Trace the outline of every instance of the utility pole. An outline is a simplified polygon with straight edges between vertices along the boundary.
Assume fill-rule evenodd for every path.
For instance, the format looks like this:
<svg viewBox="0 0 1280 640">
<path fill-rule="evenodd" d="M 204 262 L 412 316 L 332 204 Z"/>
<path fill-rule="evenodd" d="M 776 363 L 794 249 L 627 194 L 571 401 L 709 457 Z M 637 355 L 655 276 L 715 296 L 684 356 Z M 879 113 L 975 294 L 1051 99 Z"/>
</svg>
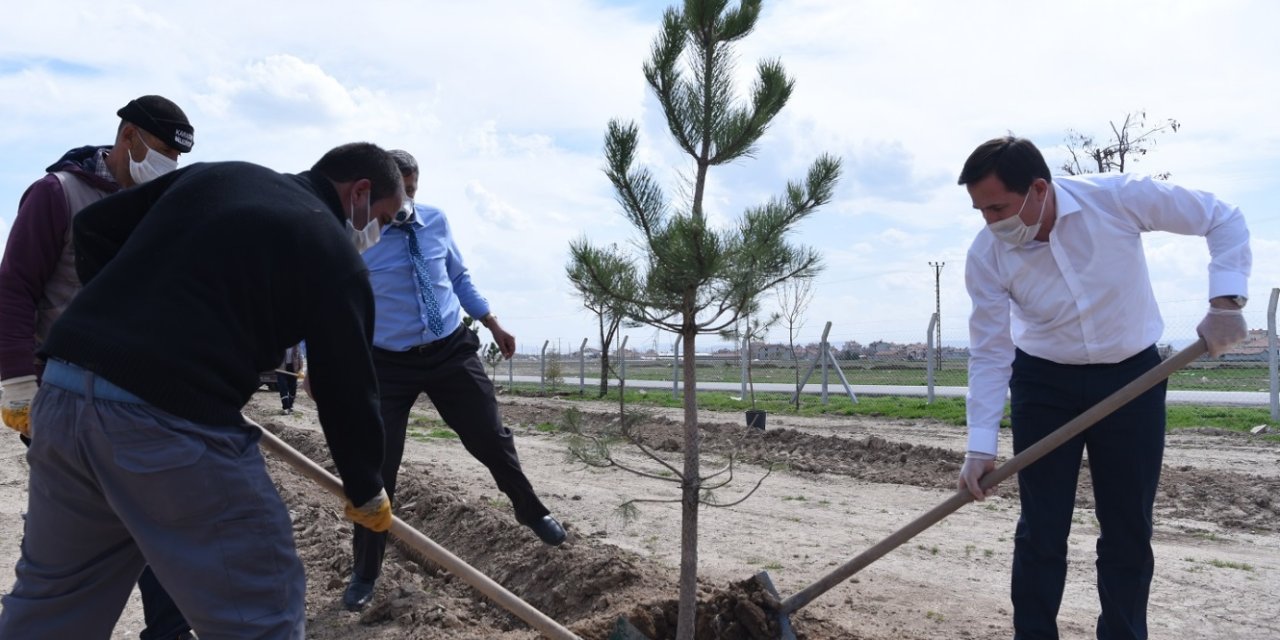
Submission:
<svg viewBox="0 0 1280 640">
<path fill-rule="evenodd" d="M 940 273 L 946 262 L 928 262 L 929 266 L 935 270 L 935 296 L 937 320 L 936 325 L 935 347 L 936 357 L 936 369 L 940 371 L 942 368 L 942 354 L 940 292 Z"/>
</svg>

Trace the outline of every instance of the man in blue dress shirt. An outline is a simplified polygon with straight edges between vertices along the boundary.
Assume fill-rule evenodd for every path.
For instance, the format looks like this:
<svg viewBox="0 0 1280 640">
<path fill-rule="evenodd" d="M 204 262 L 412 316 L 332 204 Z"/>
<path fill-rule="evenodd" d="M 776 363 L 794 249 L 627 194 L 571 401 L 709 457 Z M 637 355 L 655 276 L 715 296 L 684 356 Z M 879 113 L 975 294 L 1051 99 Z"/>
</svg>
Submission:
<svg viewBox="0 0 1280 640">
<path fill-rule="evenodd" d="M 538 498 L 522 470 L 511 431 L 502 425 L 493 385 L 478 354 L 480 344 L 477 334 L 461 324 L 464 310 L 488 328 L 504 357 L 511 358 L 516 346 L 514 337 L 500 326 L 486 299 L 477 291 L 462 260 L 443 211 L 419 204 L 406 207 L 396 221 L 382 229 L 380 239 L 363 253 L 376 303 L 373 357 L 379 385 L 386 446 L 382 474 L 388 496 L 393 496 L 404 447 L 409 412 L 421 393 L 426 393 L 448 426 L 457 432 L 466 450 L 489 469 L 499 489 L 510 498 L 518 522 L 530 527 L 546 545 L 560 545 L 567 533 Z M 384 555 L 387 534 L 355 526 L 353 575 L 342 600 L 345 608 L 361 611 L 371 600 Z M 416 192 L 419 172 L 416 160 L 405 151 L 390 151 L 404 178 L 406 195 L 412 200 Z"/>
</svg>

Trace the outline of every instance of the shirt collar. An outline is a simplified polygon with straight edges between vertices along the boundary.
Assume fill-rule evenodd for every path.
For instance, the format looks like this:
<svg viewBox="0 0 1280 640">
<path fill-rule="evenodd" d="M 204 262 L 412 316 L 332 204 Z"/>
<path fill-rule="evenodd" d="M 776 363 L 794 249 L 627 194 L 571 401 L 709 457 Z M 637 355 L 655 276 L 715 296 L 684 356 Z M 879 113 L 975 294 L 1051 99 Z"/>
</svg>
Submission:
<svg viewBox="0 0 1280 640">
<path fill-rule="evenodd" d="M 106 158 L 108 151 L 106 148 L 98 148 L 92 160 L 93 171 L 94 175 L 107 181 L 112 184 L 116 184 L 117 181 L 107 165 Z M 125 149 L 123 152 L 128 153 Z"/>
<path fill-rule="evenodd" d="M 1082 209 L 1078 201 L 1057 182 L 1052 183 L 1055 191 L 1056 213 L 1057 220 L 1062 218 L 1062 217 L 1080 212 Z"/>
</svg>

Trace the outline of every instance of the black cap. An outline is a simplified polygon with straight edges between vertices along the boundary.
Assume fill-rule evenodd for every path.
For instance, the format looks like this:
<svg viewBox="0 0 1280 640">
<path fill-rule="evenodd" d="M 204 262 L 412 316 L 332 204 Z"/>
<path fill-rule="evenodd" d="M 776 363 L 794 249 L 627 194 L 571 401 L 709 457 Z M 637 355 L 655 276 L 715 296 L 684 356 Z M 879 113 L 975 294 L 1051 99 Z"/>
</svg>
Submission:
<svg viewBox="0 0 1280 640">
<path fill-rule="evenodd" d="M 155 95 L 146 95 L 130 101 L 116 113 L 119 117 L 154 135 L 167 145 L 182 152 L 190 152 L 194 143 L 194 129 L 181 109 L 173 102 L 161 96 Z"/>
</svg>

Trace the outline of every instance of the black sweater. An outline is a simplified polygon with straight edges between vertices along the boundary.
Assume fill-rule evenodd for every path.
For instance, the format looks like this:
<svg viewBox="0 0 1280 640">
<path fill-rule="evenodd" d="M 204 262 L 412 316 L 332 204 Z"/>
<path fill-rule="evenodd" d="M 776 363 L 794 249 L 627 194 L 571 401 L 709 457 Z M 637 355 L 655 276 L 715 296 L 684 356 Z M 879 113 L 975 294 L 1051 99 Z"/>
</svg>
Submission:
<svg viewBox="0 0 1280 640">
<path fill-rule="evenodd" d="M 370 354 L 374 304 L 365 266 L 344 231 L 344 213 L 334 186 L 321 175 L 286 175 L 244 162 L 198 163 L 99 201 L 79 213 L 73 229 L 78 273 L 85 285 L 55 325 L 41 353 L 87 368 L 170 414 L 207 425 L 243 425 L 239 412 L 259 385 L 259 373 L 277 367 L 287 347 L 306 340 L 311 384 L 323 430 L 349 499 L 360 505 L 379 491 L 384 440 L 374 371 Z"/>
</svg>

